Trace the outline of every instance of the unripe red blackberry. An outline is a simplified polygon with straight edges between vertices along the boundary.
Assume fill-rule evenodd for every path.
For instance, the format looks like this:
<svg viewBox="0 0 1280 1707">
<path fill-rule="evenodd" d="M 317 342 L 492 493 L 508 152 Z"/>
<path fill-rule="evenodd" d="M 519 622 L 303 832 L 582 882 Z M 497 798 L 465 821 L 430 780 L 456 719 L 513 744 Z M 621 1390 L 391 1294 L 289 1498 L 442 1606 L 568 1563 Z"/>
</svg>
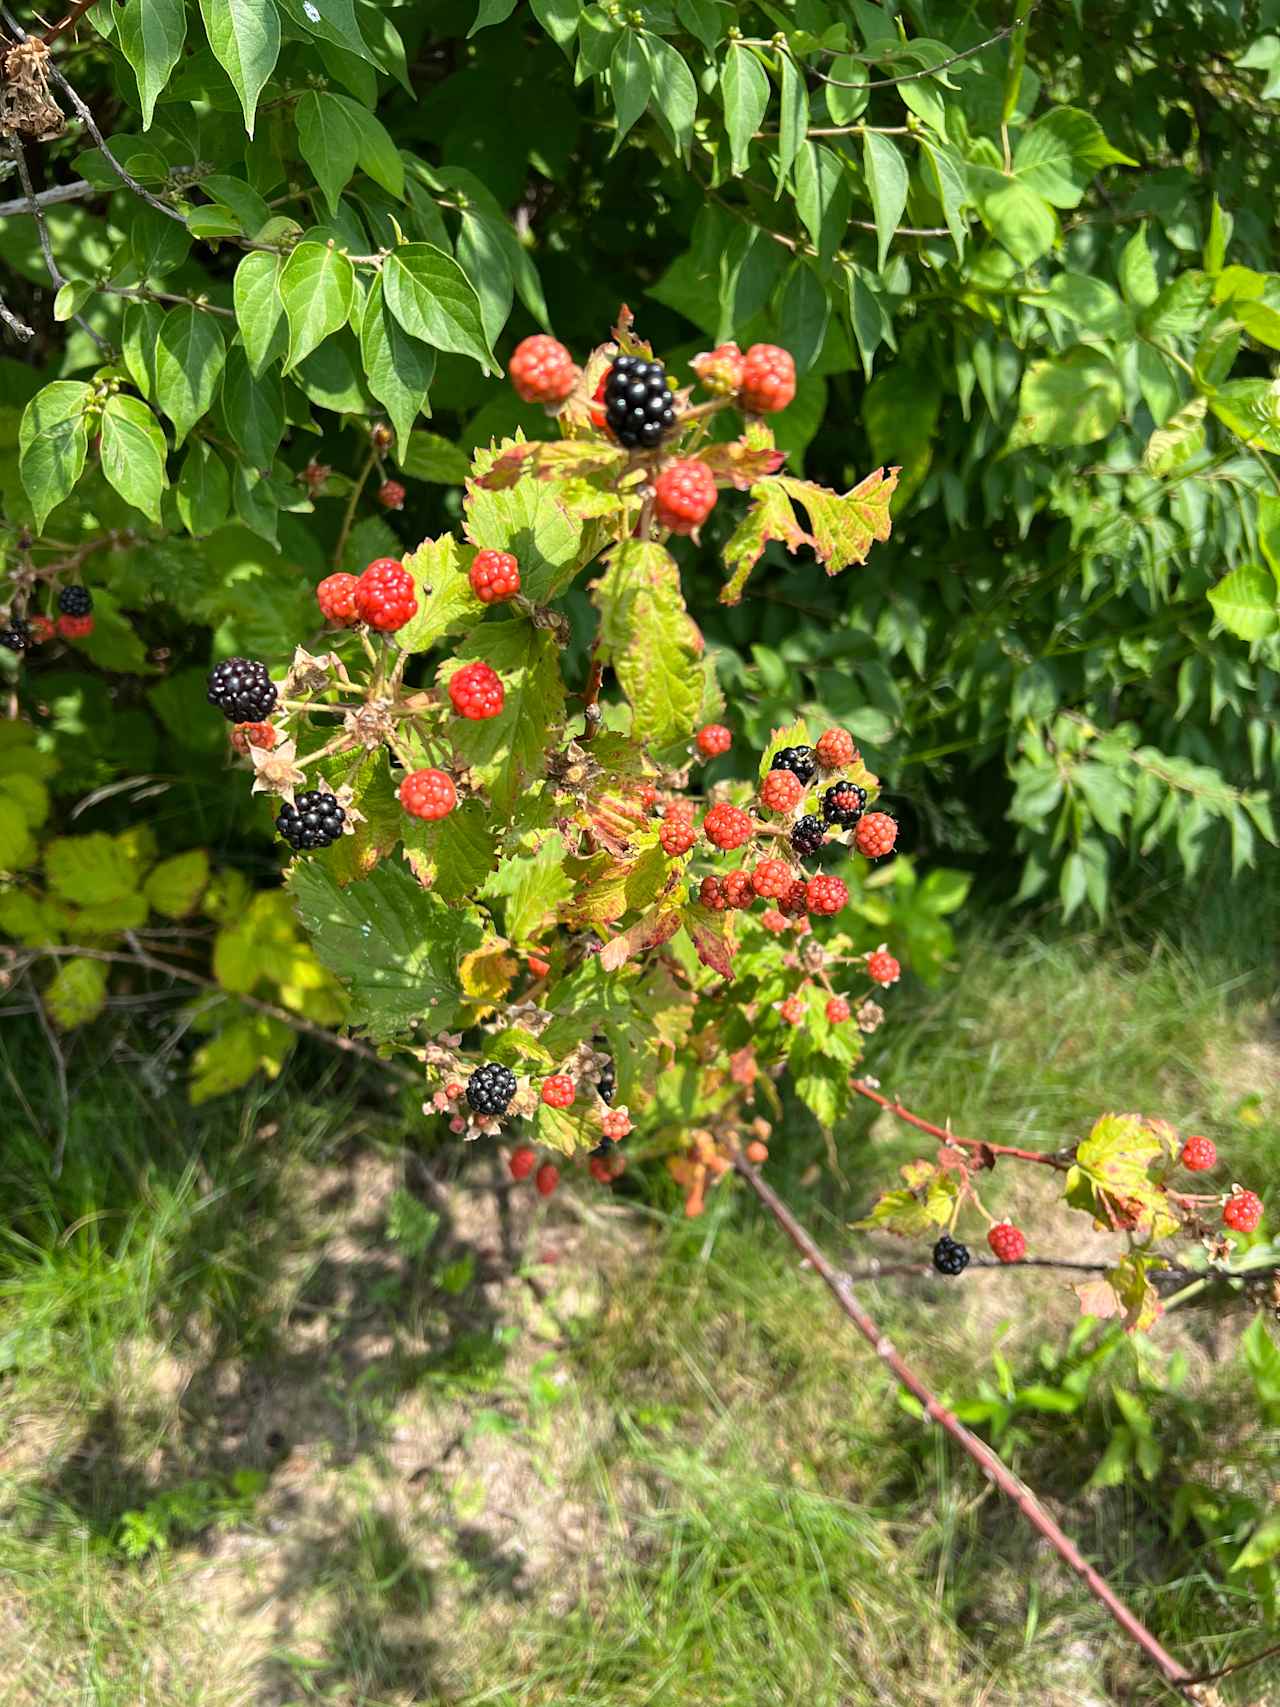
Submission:
<svg viewBox="0 0 1280 1707">
<path fill-rule="evenodd" d="M 760 922 L 763 928 L 774 934 L 780 934 L 786 931 L 788 927 L 787 917 L 778 908 L 769 908 L 761 915 Z"/>
<path fill-rule="evenodd" d="M 726 910 L 727 902 L 720 880 L 715 875 L 707 875 L 701 882 L 698 897 L 700 904 L 709 910 L 719 912 Z"/>
<path fill-rule="evenodd" d="M 703 821 L 703 832 L 713 845 L 723 850 L 732 850 L 745 844 L 753 834 L 755 825 L 747 813 L 728 803 L 721 803 L 708 810 Z"/>
<path fill-rule="evenodd" d="M 610 1110 L 601 1117 L 601 1129 L 605 1137 L 613 1142 L 622 1141 L 633 1129 L 633 1125 L 626 1110 Z"/>
<path fill-rule="evenodd" d="M 740 396 L 743 408 L 752 413 L 777 412 L 787 407 L 795 397 L 796 377 L 795 363 L 789 352 L 774 345 L 758 344 L 750 347 L 744 358 Z"/>
<path fill-rule="evenodd" d="M 1010 1264 L 1021 1261 L 1025 1257 L 1027 1246 L 1026 1238 L 1021 1230 L 1006 1221 L 994 1225 L 989 1229 L 987 1237 L 989 1247 L 1001 1263 Z"/>
<path fill-rule="evenodd" d="M 668 816 L 663 822 L 659 831 L 659 841 L 664 851 L 671 857 L 680 857 L 691 849 L 698 836 L 691 820 L 680 816 L 673 818 Z"/>
<path fill-rule="evenodd" d="M 354 598 L 359 619 L 378 632 L 393 632 L 408 623 L 417 612 L 418 606 L 413 578 L 399 560 L 384 558 L 371 562 L 359 578 Z"/>
<path fill-rule="evenodd" d="M 377 500 L 382 507 L 389 510 L 398 511 L 403 509 L 406 492 L 402 484 L 394 479 L 387 479 L 380 486 L 377 493 Z"/>
<path fill-rule="evenodd" d="M 455 713 L 471 720 L 483 720 L 496 716 L 502 711 L 505 698 L 502 681 L 491 666 L 481 660 L 461 666 L 448 681 L 448 692 Z"/>
<path fill-rule="evenodd" d="M 766 859 L 757 864 L 751 874 L 752 885 L 757 895 L 770 898 L 780 898 L 788 894 L 794 880 L 793 868 L 785 861 L 778 859 Z"/>
<path fill-rule="evenodd" d="M 545 1162 L 537 1170 L 535 1176 L 535 1186 L 539 1195 L 547 1197 L 554 1193 L 559 1183 L 560 1176 L 558 1168 L 551 1162 Z"/>
<path fill-rule="evenodd" d="M 881 946 L 878 950 L 870 952 L 865 956 L 869 977 L 877 984 L 887 987 L 898 981 L 901 971 L 899 962 Z"/>
<path fill-rule="evenodd" d="M 710 759 L 729 751 L 732 745 L 732 733 L 725 725 L 713 723 L 705 726 L 697 732 L 696 744 L 703 757 Z"/>
<path fill-rule="evenodd" d="M 881 858 L 890 853 L 895 846 L 898 826 L 895 819 L 883 812 L 871 812 L 864 815 L 858 823 L 854 837 L 854 844 L 858 852 L 869 858 Z"/>
<path fill-rule="evenodd" d="M 793 772 L 785 769 L 771 769 L 761 783 L 760 792 L 761 803 L 769 810 L 781 814 L 791 812 L 805 797 L 805 785 Z"/>
<path fill-rule="evenodd" d="M 441 820 L 454 809 L 457 801 L 456 787 L 452 779 L 443 770 L 428 768 L 415 771 L 407 775 L 399 785 L 398 798 L 405 811 L 418 818 L 429 821 Z"/>
<path fill-rule="evenodd" d="M 340 572 L 326 577 L 316 587 L 316 598 L 322 613 L 328 622 L 336 625 L 351 626 L 358 620 L 356 593 L 359 586 L 359 578 L 352 574 Z"/>
<path fill-rule="evenodd" d="M 809 880 L 806 886 L 806 897 L 809 911 L 821 915 L 833 915 L 841 911 L 848 901 L 848 890 L 844 880 L 832 875 L 819 875 Z"/>
<path fill-rule="evenodd" d="M 729 342 L 694 357 L 691 366 L 701 384 L 715 396 L 734 396 L 742 385 L 743 355 L 736 342 Z"/>
<path fill-rule="evenodd" d="M 277 738 L 277 731 L 272 724 L 259 722 L 248 722 L 236 725 L 229 731 L 229 739 L 234 750 L 241 755 L 247 755 L 251 746 L 264 750 L 270 750 L 274 748 Z"/>
<path fill-rule="evenodd" d="M 695 457 L 674 461 L 659 474 L 654 484 L 655 516 L 658 526 L 680 535 L 695 535 L 715 506 L 718 497 L 714 476 L 704 463 Z"/>
<path fill-rule="evenodd" d="M 540 1094 L 542 1102 L 550 1107 L 562 1109 L 571 1106 L 575 1099 L 576 1087 L 572 1078 L 566 1074 L 555 1074 L 550 1076 L 543 1082 Z"/>
<path fill-rule="evenodd" d="M 849 1019 L 851 1012 L 850 1004 L 843 997 L 833 996 L 827 1002 L 825 1008 L 825 1016 L 830 1024 L 841 1024 Z"/>
<path fill-rule="evenodd" d="M 1191 1135 L 1187 1140 L 1182 1149 L 1180 1158 L 1183 1166 L 1192 1172 L 1209 1171 L 1215 1166 L 1217 1159 L 1216 1147 L 1211 1140 L 1202 1135 Z"/>
<path fill-rule="evenodd" d="M 555 338 L 546 334 L 534 334 L 522 340 L 513 352 L 507 367 L 513 386 L 523 401 L 554 405 L 564 401 L 572 391 L 578 379 L 579 371 L 569 351 Z"/>
<path fill-rule="evenodd" d="M 521 1146 L 512 1153 L 508 1161 L 508 1170 L 513 1180 L 520 1182 L 527 1178 L 536 1165 L 536 1152 L 531 1146 Z"/>
<path fill-rule="evenodd" d="M 1237 1189 L 1224 1203 L 1222 1214 L 1225 1225 L 1235 1231 L 1247 1234 L 1256 1230 L 1262 1218 L 1263 1204 L 1259 1196 L 1251 1190 Z"/>
<path fill-rule="evenodd" d="M 469 584 L 481 602 L 487 605 L 506 601 L 514 597 L 520 590 L 521 580 L 517 557 L 508 552 L 488 549 L 479 552 L 473 561 L 469 573 Z"/>
<path fill-rule="evenodd" d="M 806 1007 L 804 1000 L 799 994 L 793 994 L 781 1002 L 778 1010 L 781 1018 L 789 1025 L 795 1026 L 800 1024 L 805 1017 Z"/>
<path fill-rule="evenodd" d="M 832 770 L 848 767 L 858 762 L 860 755 L 851 735 L 841 728 L 834 728 L 824 732 L 817 742 L 815 749 L 819 764 L 825 769 Z"/>
</svg>

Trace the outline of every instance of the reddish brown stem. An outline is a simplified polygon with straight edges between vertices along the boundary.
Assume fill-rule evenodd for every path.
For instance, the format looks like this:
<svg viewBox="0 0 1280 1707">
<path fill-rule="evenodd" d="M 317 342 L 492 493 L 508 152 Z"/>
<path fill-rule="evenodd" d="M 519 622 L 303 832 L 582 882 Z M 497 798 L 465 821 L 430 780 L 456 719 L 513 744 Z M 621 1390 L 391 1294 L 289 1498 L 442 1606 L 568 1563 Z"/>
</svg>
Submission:
<svg viewBox="0 0 1280 1707">
<path fill-rule="evenodd" d="M 927 1416 L 947 1432 L 1044 1538 L 1159 1671 L 1169 1685 L 1189 1701 L 1197 1701 L 1191 1674 L 1172 1656 L 1120 1598 L 1041 1505 L 1034 1494 L 985 1443 L 976 1437 L 939 1401 L 864 1310 L 847 1279 L 836 1270 L 797 1219 L 743 1155 L 735 1156 L 735 1167 L 832 1293 L 839 1307 L 904 1388 L 918 1400 Z"/>
<path fill-rule="evenodd" d="M 97 0 L 76 0 L 66 16 L 48 29 L 42 38 L 44 46 L 48 47 L 61 35 L 73 28 L 83 14 L 95 4 Z"/>
<path fill-rule="evenodd" d="M 911 1125 L 949 1144 L 1010 1157 L 1052 1167 L 1060 1171 L 1067 1171 L 1072 1165 L 1070 1161 L 1059 1155 L 963 1137 L 938 1126 L 913 1113 L 897 1101 L 884 1096 L 862 1080 L 851 1080 L 850 1088 Z"/>
</svg>

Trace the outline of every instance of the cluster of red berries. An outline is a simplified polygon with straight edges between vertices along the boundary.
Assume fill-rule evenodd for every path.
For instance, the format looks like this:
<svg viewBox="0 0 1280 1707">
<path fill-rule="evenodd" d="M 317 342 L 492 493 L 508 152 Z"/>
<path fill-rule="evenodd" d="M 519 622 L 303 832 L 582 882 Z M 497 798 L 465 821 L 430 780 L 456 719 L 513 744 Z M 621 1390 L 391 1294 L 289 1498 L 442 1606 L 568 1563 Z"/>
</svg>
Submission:
<svg viewBox="0 0 1280 1707">
<path fill-rule="evenodd" d="M 1236 1185 L 1222 1203 L 1222 1217 L 1224 1224 L 1233 1231 L 1246 1234 L 1254 1232 L 1260 1224 L 1263 1213 L 1263 1204 L 1259 1194 Z M 1206 1172 L 1215 1168 L 1218 1158 L 1215 1144 L 1206 1136 L 1194 1133 L 1188 1137 L 1182 1147 L 1179 1158 L 1183 1166 L 1190 1172 Z"/>
<path fill-rule="evenodd" d="M 327 621 L 335 625 L 348 627 L 360 622 L 380 632 L 391 633 L 404 626 L 417 614 L 418 604 L 413 578 L 398 559 L 380 558 L 371 562 L 359 577 L 345 572 L 336 573 L 322 580 L 316 588 L 317 601 Z"/>
<path fill-rule="evenodd" d="M 745 411 L 755 414 L 774 413 L 786 408 L 793 400 L 796 392 L 796 372 L 794 360 L 786 350 L 774 345 L 753 344 L 744 355 L 736 343 L 729 342 L 694 358 L 692 366 L 703 386 L 715 395 L 736 398 Z"/>
</svg>

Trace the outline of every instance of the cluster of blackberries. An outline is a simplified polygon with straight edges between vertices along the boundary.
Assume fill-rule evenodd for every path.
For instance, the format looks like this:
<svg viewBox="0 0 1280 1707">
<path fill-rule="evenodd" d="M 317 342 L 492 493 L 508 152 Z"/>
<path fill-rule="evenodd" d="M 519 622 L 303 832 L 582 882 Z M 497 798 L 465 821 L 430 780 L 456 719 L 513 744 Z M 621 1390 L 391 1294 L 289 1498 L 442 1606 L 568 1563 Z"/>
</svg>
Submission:
<svg viewBox="0 0 1280 1707">
<path fill-rule="evenodd" d="M 846 830 L 855 828 L 862 816 L 867 802 L 867 794 L 864 788 L 840 779 L 823 792 L 821 803 L 823 817 L 828 824 L 834 824 Z"/>
<path fill-rule="evenodd" d="M 597 1086 L 598 1094 L 605 1103 L 611 1105 L 616 1092 L 616 1068 L 614 1062 L 609 1058 L 601 1069 Z"/>
<path fill-rule="evenodd" d="M 939 1273 L 948 1277 L 956 1277 L 966 1269 L 970 1261 L 970 1253 L 968 1247 L 952 1239 L 950 1235 L 944 1233 L 935 1244 L 932 1251 L 932 1261 L 935 1268 Z"/>
<path fill-rule="evenodd" d="M 604 392 L 605 413 L 608 424 L 619 443 L 630 450 L 655 448 L 675 424 L 676 416 L 669 383 L 663 363 L 620 354 L 609 369 Z"/>
<path fill-rule="evenodd" d="M 28 623 L 21 617 L 15 616 L 10 619 L 9 625 L 0 631 L 0 645 L 15 653 L 21 653 L 27 650 L 32 643 L 31 631 Z"/>
<path fill-rule="evenodd" d="M 89 589 L 81 585 L 68 585 L 59 592 L 57 604 L 61 614 L 76 617 L 88 616 L 93 611 L 93 598 Z"/>
<path fill-rule="evenodd" d="M 277 691 L 264 664 L 256 660 L 233 657 L 218 663 L 209 674 L 207 688 L 207 701 L 221 710 L 226 718 L 233 723 L 265 721 L 277 704 Z"/>
<path fill-rule="evenodd" d="M 505 1113 L 517 1089 L 517 1078 L 510 1068 L 498 1062 L 486 1062 L 476 1069 L 467 1082 L 465 1094 L 468 1104 L 474 1112 L 486 1117 L 496 1117 Z"/>
<path fill-rule="evenodd" d="M 296 852 L 327 847 L 342 835 L 345 818 L 345 811 L 332 793 L 313 790 L 297 794 L 294 804 L 284 803 L 276 819 L 276 829 Z"/>
<path fill-rule="evenodd" d="M 802 745 L 780 749 L 773 756 L 770 762 L 772 770 L 786 770 L 795 775 L 802 784 L 808 785 L 816 774 L 818 762 L 815 750 L 812 746 Z"/>
</svg>

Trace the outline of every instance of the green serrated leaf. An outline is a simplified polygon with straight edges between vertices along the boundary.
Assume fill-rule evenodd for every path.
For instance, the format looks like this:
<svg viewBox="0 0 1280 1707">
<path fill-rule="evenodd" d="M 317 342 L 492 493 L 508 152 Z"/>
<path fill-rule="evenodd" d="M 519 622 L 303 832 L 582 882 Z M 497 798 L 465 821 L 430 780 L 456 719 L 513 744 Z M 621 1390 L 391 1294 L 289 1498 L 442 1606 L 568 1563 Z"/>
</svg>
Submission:
<svg viewBox="0 0 1280 1707">
<path fill-rule="evenodd" d="M 479 658 L 490 664 L 504 683 L 504 709 L 495 717 L 479 721 L 455 718 L 451 731 L 456 752 L 488 792 L 497 813 L 510 817 L 520 795 L 540 772 L 543 752 L 564 717 L 564 690 L 557 645 L 552 635 L 521 619 L 509 621 L 483 623 L 465 641 L 439 675 L 443 684 L 462 664 Z"/>
<path fill-rule="evenodd" d="M 601 657 L 610 664 L 632 708 L 632 732 L 637 740 L 663 750 L 691 737 L 702 694 L 697 664 L 702 650 L 701 636 L 685 609 L 678 566 L 664 546 L 627 540 L 609 551 L 603 576 L 592 586 L 592 598 L 602 616 L 598 644 Z"/>
<path fill-rule="evenodd" d="M 364 879 L 342 890 L 319 859 L 299 861 L 289 873 L 288 886 L 319 959 L 342 981 L 352 1000 L 352 1021 L 378 1041 L 388 1040 L 423 1019 L 430 1033 L 457 1028 L 467 1009 L 457 969 L 463 956 L 481 945 L 485 933 L 479 914 L 450 904 L 423 888 L 404 864 L 386 858 Z"/>
<path fill-rule="evenodd" d="M 143 893 L 151 908 L 165 917 L 175 919 L 186 917 L 194 911 L 209 881 L 210 867 L 207 853 L 202 849 L 193 849 L 160 862 L 150 872 L 143 886 Z"/>
<path fill-rule="evenodd" d="M 1215 615 L 1228 631 L 1246 641 L 1257 641 L 1275 632 L 1280 625 L 1280 608 L 1275 577 L 1261 565 L 1247 564 L 1234 569 L 1208 591 L 1208 598 Z"/>
</svg>

